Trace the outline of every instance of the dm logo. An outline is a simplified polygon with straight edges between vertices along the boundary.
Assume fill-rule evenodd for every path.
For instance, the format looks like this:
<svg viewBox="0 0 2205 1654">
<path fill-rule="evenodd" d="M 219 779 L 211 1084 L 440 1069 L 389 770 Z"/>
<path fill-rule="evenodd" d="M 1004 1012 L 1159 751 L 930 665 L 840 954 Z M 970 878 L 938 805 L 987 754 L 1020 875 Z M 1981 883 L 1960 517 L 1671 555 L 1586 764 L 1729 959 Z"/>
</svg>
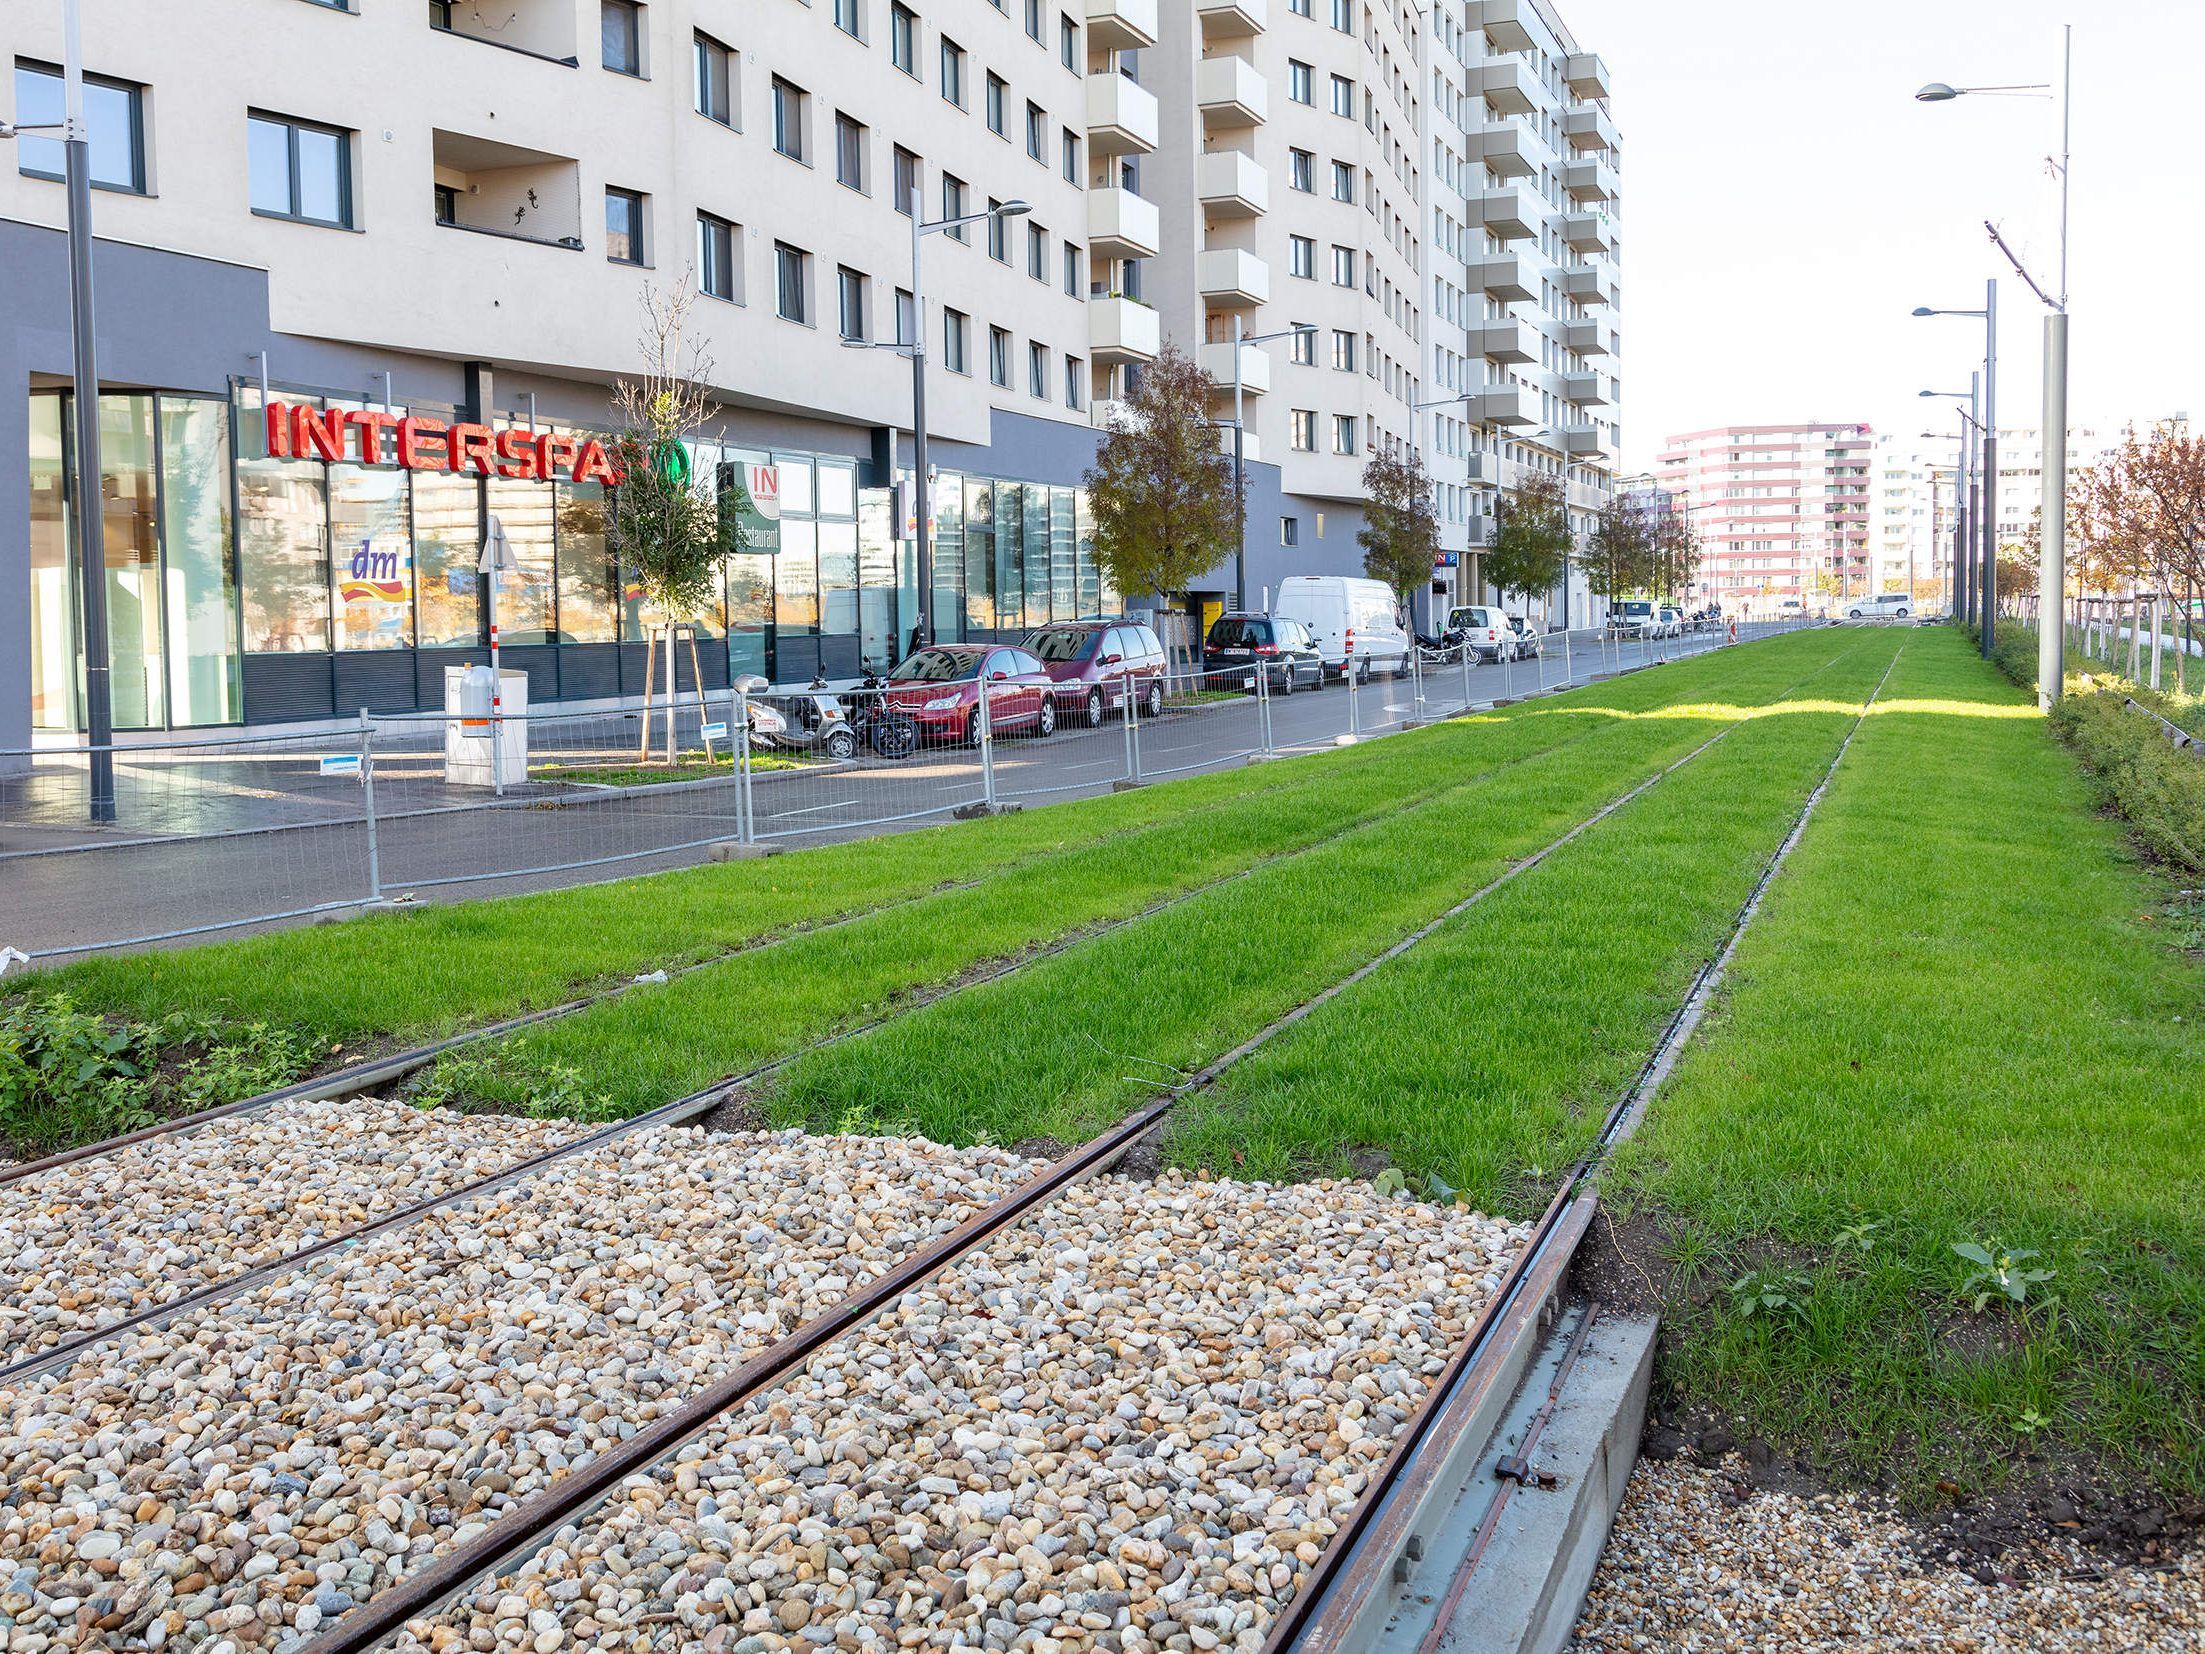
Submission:
<svg viewBox="0 0 2205 1654">
<path fill-rule="evenodd" d="M 343 602 L 374 602 L 405 603 L 409 594 L 409 582 L 402 567 L 400 553 L 394 550 L 374 550 L 371 542 L 362 542 L 350 558 L 348 576 L 339 583 Z"/>
</svg>

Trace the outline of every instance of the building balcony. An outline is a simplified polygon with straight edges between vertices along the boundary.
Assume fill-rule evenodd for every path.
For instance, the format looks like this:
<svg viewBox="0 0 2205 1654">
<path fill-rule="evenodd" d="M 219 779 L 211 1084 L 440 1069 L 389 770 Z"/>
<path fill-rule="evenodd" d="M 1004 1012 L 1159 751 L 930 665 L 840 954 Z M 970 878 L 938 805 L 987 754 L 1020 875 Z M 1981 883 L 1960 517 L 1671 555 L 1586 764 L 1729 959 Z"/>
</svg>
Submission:
<svg viewBox="0 0 2205 1654">
<path fill-rule="evenodd" d="M 1467 135 L 1468 159 L 1481 163 L 1491 173 L 1506 180 L 1536 176 L 1540 169 L 1539 148 L 1526 126 L 1517 121 L 1497 121 L 1489 124 Z"/>
<path fill-rule="evenodd" d="M 1200 251 L 1197 261 L 1198 287 L 1203 298 L 1211 307 L 1227 309 L 1247 308 L 1267 303 L 1269 296 L 1269 269 L 1263 259 L 1243 249 L 1219 248 Z"/>
<path fill-rule="evenodd" d="M 1564 59 L 1564 80 L 1573 92 L 1586 99 L 1605 100 L 1610 97 L 1610 80 L 1606 64 L 1596 53 L 1570 53 Z"/>
<path fill-rule="evenodd" d="M 1530 190 L 1521 186 L 1507 186 L 1481 192 L 1470 204 L 1474 223 L 1481 226 L 1504 242 L 1536 238 L 1547 216 L 1544 202 Z"/>
<path fill-rule="evenodd" d="M 1565 374 L 1562 380 L 1564 401 L 1576 406 L 1600 406 L 1609 404 L 1610 396 L 1602 389 L 1602 376 L 1592 370 Z"/>
<path fill-rule="evenodd" d="M 1565 346 L 1583 355 L 1615 355 L 1618 342 L 1615 328 L 1608 323 L 1592 321 L 1566 323 L 1565 334 Z"/>
<path fill-rule="evenodd" d="M 1491 513 L 1473 512 L 1466 517 L 1466 541 L 1469 548 L 1475 550 L 1489 550 L 1495 543 L 1497 536 L 1497 521 Z"/>
<path fill-rule="evenodd" d="M 1537 405 L 1532 392 L 1522 385 L 1488 385 L 1471 397 L 1467 405 L 1471 422 L 1480 424 L 1521 426 L 1537 422 Z"/>
<path fill-rule="evenodd" d="M 1500 469 L 1498 457 L 1492 453 L 1480 450 L 1466 455 L 1465 483 L 1470 486 L 1496 487 L 1500 486 Z"/>
<path fill-rule="evenodd" d="M 1617 286 L 1613 268 L 1604 262 L 1595 262 L 1563 271 L 1563 289 L 1565 296 L 1587 305 L 1613 305 L 1617 298 Z"/>
<path fill-rule="evenodd" d="M 1236 150 L 1221 150 L 1202 154 L 1198 159 L 1196 172 L 1197 194 L 1206 215 L 1214 219 L 1249 217 L 1265 213 L 1268 202 L 1267 171 L 1246 153 Z"/>
<path fill-rule="evenodd" d="M 1574 423 L 1565 426 L 1560 430 L 1561 451 L 1574 458 L 1605 458 L 1608 451 L 1597 426 L 1590 423 Z"/>
<path fill-rule="evenodd" d="M 1562 171 L 1563 186 L 1572 198 L 1579 201 L 1613 201 L 1619 196 L 1619 184 L 1616 172 L 1604 163 L 1596 160 L 1567 162 Z"/>
<path fill-rule="evenodd" d="M 1126 189 L 1114 187 L 1091 190 L 1087 196 L 1087 237 L 1090 250 L 1109 258 L 1139 258 L 1156 256 L 1161 246 L 1159 207 Z"/>
<path fill-rule="evenodd" d="M 1534 9 L 1532 0 L 1470 0 L 1467 7 L 1469 28 L 1482 30 L 1488 43 L 1498 52 L 1513 53 L 1529 50 L 1536 41 L 1530 25 Z"/>
<path fill-rule="evenodd" d="M 1564 117 L 1564 132 L 1571 149 L 1581 152 L 1596 151 L 1613 153 L 1619 146 L 1619 138 L 1614 123 L 1605 111 L 1597 108 L 1582 108 L 1568 111 Z"/>
<path fill-rule="evenodd" d="M 1132 50 L 1153 46 L 1157 41 L 1158 18 L 1157 0 L 1085 0 L 1088 38 L 1091 45 L 1110 50 Z"/>
<path fill-rule="evenodd" d="M 514 0 L 494 29 L 485 22 L 477 8 L 430 7 L 430 27 L 436 31 L 470 39 L 571 67 L 578 66 L 575 10 L 570 0 Z"/>
<path fill-rule="evenodd" d="M 1226 54 L 1199 60 L 1195 74 L 1195 98 L 1206 130 L 1245 128 L 1263 123 L 1267 114 L 1267 89 L 1262 76 L 1251 62 L 1236 55 Z"/>
<path fill-rule="evenodd" d="M 1149 153 L 1157 147 L 1160 129 L 1158 102 L 1153 94 L 1121 74 L 1108 73 L 1087 78 L 1087 120 L 1090 151 L 1099 156 L 1126 153 Z"/>
<path fill-rule="evenodd" d="M 1472 96 L 1481 96 L 1490 108 L 1501 114 L 1518 115 L 1531 113 L 1542 100 L 1544 88 L 1531 68 L 1521 59 L 1509 58 L 1480 64 L 1467 69 L 1468 89 Z"/>
<path fill-rule="evenodd" d="M 1614 247 L 1613 228 L 1606 215 L 1599 212 L 1585 212 L 1566 215 L 1562 222 L 1562 239 L 1569 247 L 1582 252 L 1612 252 Z"/>
<path fill-rule="evenodd" d="M 1514 251 L 1471 260 L 1466 268 L 1470 288 L 1504 303 L 1529 300 L 1538 295 L 1539 282 L 1526 255 Z"/>
<path fill-rule="evenodd" d="M 1249 37 L 1267 31 L 1268 0 L 1196 0 L 1195 9 L 1205 40 L 1218 40 Z"/>
<path fill-rule="evenodd" d="M 1089 300 L 1091 352 L 1097 362 L 1147 361 L 1156 357 L 1161 351 L 1161 325 L 1159 313 L 1141 302 L 1120 296 L 1107 296 Z"/>
<path fill-rule="evenodd" d="M 436 129 L 431 138 L 437 222 L 447 227 L 572 249 L 583 247 L 578 163 L 573 159 L 499 141 Z"/>
<path fill-rule="evenodd" d="M 1261 347 L 1243 344 L 1240 348 L 1241 387 L 1244 394 L 1262 394 L 1270 389 L 1270 359 Z M 1230 341 L 1205 344 L 1200 348 L 1199 363 L 1222 390 L 1229 393 L 1234 380 L 1234 347 Z"/>
<path fill-rule="evenodd" d="M 1132 405 L 1124 400 L 1110 398 L 1097 398 L 1090 403 L 1090 423 L 1099 430 L 1108 430 L 1134 424 Z"/>
<path fill-rule="evenodd" d="M 1527 321 L 1504 319 L 1471 326 L 1468 330 L 1469 353 L 1495 362 L 1519 364 L 1535 361 L 1539 358 L 1539 336 Z"/>
<path fill-rule="evenodd" d="M 1250 426 L 1241 431 L 1241 458 L 1244 464 L 1253 465 L 1261 462 L 1261 440 L 1257 431 Z M 1228 409 L 1222 422 L 1216 424 L 1215 429 L 1219 451 L 1229 458 L 1234 455 L 1235 429 Z"/>
</svg>

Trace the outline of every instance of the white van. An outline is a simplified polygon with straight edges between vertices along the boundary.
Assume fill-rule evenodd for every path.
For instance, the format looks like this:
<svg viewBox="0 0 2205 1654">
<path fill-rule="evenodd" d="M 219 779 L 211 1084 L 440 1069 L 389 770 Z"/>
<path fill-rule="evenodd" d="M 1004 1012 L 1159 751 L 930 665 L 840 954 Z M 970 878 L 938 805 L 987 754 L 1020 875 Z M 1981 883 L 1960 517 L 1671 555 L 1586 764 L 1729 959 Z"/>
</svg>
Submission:
<svg viewBox="0 0 2205 1654">
<path fill-rule="evenodd" d="M 1327 673 L 1345 677 L 1351 633 L 1357 674 L 1366 680 L 1374 671 L 1405 672 L 1411 641 L 1397 617 L 1394 594 L 1383 582 L 1366 578 L 1335 576 L 1287 576 L 1279 584 L 1273 612 L 1301 621 L 1314 635 Z"/>
</svg>

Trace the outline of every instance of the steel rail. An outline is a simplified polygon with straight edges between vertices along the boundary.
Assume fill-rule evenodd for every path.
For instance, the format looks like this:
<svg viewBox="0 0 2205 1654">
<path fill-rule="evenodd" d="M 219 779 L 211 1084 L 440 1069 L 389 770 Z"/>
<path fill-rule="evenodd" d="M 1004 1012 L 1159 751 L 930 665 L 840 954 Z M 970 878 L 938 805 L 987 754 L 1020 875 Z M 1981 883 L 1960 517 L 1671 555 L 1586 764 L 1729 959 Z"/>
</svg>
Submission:
<svg viewBox="0 0 2205 1654">
<path fill-rule="evenodd" d="M 1702 967 L 1633 1079 L 1608 1110 L 1593 1142 L 1564 1173 L 1522 1252 L 1471 1326 L 1415 1415 L 1395 1438 L 1387 1457 L 1266 1635 L 1261 1654 L 1336 1654 L 1346 1647 L 1362 1608 L 1384 1586 L 1418 1519 L 1439 1463 L 1477 1410 L 1466 1402 L 1470 1393 L 1491 1384 L 1515 1340 L 1535 1334 L 1546 1296 L 1559 1288 L 1570 1259 L 1591 1225 L 1599 1172 L 1615 1145 L 1630 1136 L 1698 1025 L 1766 892 L 1796 844 L 1897 663 L 1901 645 L 1734 917 L 1723 945 Z M 1525 1301 L 1535 1271 L 1546 1290 Z"/>
</svg>

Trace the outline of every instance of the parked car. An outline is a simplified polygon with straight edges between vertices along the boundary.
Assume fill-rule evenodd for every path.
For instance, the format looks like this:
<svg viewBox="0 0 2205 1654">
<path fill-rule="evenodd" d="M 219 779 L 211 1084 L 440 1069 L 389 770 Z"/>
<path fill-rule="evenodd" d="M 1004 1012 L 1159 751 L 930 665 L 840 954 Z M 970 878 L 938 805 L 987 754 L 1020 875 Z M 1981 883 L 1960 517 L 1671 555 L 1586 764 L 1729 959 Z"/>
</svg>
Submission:
<svg viewBox="0 0 2205 1654">
<path fill-rule="evenodd" d="M 1657 613 L 1657 637 L 1681 637 L 1686 629 L 1682 611 L 1674 605 L 1661 605 Z"/>
<path fill-rule="evenodd" d="M 1314 634 L 1300 621 L 1283 615 L 1259 614 L 1226 614 L 1213 622 L 1205 640 L 1205 657 L 1213 669 L 1247 669 L 1243 687 L 1252 690 L 1256 685 L 1256 667 L 1262 666 L 1270 689 L 1290 696 L 1298 687 L 1323 687 L 1325 664 Z M 1234 680 L 1227 677 L 1216 686 L 1229 688 Z"/>
<path fill-rule="evenodd" d="M 981 726 L 979 681 L 987 679 L 991 729 L 997 733 L 1024 729 L 1042 737 L 1053 733 L 1057 722 L 1055 683 L 1031 652 L 1008 645 L 948 644 L 924 647 L 890 672 L 883 698 L 887 708 L 911 717 L 923 739 L 978 743 Z"/>
<path fill-rule="evenodd" d="M 1495 664 L 1516 656 L 1516 634 L 1507 615 L 1500 608 L 1484 605 L 1456 606 L 1450 610 L 1444 635 L 1449 642 L 1473 651 L 1488 664 Z"/>
<path fill-rule="evenodd" d="M 1059 717 L 1072 719 L 1099 728 L 1111 712 L 1122 710 L 1129 680 L 1144 717 L 1162 714 L 1167 656 L 1155 632 L 1145 623 L 1119 620 L 1094 620 L 1052 624 L 1029 632 L 1019 646 L 1036 658 L 1055 685 L 1053 693 Z"/>
<path fill-rule="evenodd" d="M 1350 669 L 1350 641 L 1352 637 L 1353 671 L 1364 680 L 1375 671 L 1405 671 L 1412 640 L 1397 616 L 1393 592 L 1379 580 L 1343 576 L 1289 576 L 1281 580 L 1272 612 L 1301 621 L 1314 635 L 1327 673 L 1343 677 Z"/>
<path fill-rule="evenodd" d="M 1851 619 L 1880 618 L 1906 619 L 1911 617 L 1913 611 L 1910 596 L 1902 593 L 1885 593 L 1851 600 L 1845 608 L 1846 617 Z"/>
<path fill-rule="evenodd" d="M 1620 636 L 1657 636 L 1659 621 L 1657 606 L 1649 599 L 1622 599 L 1613 606 L 1607 622 L 1610 633 Z"/>
<path fill-rule="evenodd" d="M 1543 641 L 1539 632 L 1532 627 L 1526 617 L 1510 613 L 1506 618 L 1515 638 L 1515 654 L 1517 659 L 1535 659 L 1540 657 L 1543 651 Z"/>
<path fill-rule="evenodd" d="M 1806 610 L 1803 600 L 1797 597 L 1788 597 L 1781 600 L 1777 607 L 1777 620 L 1782 621 L 1796 621 L 1806 618 Z"/>
</svg>

